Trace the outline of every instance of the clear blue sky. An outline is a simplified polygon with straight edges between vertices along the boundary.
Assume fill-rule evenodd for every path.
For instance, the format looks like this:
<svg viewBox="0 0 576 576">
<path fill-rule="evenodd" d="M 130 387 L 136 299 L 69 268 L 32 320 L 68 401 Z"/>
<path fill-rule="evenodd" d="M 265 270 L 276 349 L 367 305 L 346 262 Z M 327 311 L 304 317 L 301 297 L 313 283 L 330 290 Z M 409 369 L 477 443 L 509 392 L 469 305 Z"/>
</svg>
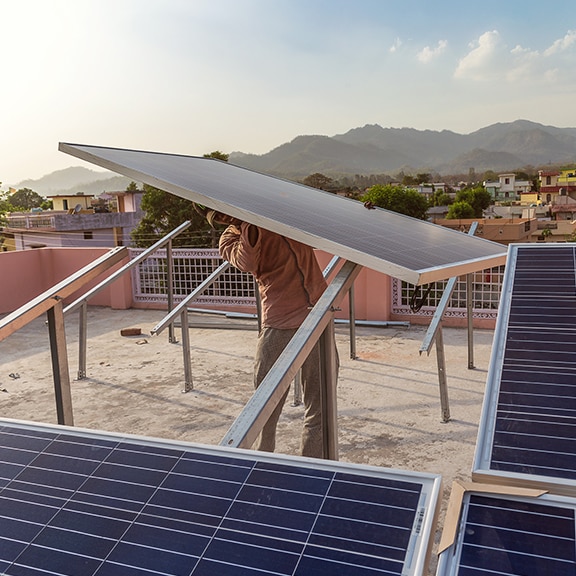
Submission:
<svg viewBox="0 0 576 576">
<path fill-rule="evenodd" d="M 509 122 L 520 118 L 562 127 L 576 127 L 576 12 L 573 0 L 526 1 L 522 0 L 185 0 L 0 0 L 0 180 L 5 188 L 27 178 L 38 178 L 57 169 L 79 165 L 96 168 L 56 150 L 59 141 L 199 155 L 216 150 L 262 154 L 302 134 L 336 135 L 366 124 L 468 133 L 497 122 Z"/>
</svg>

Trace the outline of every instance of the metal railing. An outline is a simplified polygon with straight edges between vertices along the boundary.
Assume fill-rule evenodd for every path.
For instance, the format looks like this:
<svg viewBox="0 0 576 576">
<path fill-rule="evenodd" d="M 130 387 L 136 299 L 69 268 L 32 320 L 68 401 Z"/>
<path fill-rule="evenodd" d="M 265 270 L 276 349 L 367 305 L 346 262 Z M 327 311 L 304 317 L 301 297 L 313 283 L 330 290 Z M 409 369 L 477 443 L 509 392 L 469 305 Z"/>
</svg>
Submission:
<svg viewBox="0 0 576 576">
<path fill-rule="evenodd" d="M 173 307 L 172 272 L 172 240 L 191 225 L 191 221 L 186 221 L 122 267 L 96 286 L 84 294 L 64 309 L 64 315 L 80 309 L 79 326 L 79 356 L 78 379 L 80 380 L 86 377 L 87 350 L 87 306 L 88 300 L 136 266 L 155 252 L 167 245 L 167 267 L 166 271 L 168 290 L 168 308 L 170 312 Z M 175 342 L 173 323 L 169 327 L 169 338 L 170 342 Z"/>
<path fill-rule="evenodd" d="M 64 313 L 63 300 L 127 257 L 127 249 L 123 246 L 110 251 L 6 316 L 0 322 L 0 342 L 41 315 L 46 311 L 49 333 L 57 416 L 58 424 L 73 425 L 73 414 L 66 342 L 64 326 Z"/>
</svg>

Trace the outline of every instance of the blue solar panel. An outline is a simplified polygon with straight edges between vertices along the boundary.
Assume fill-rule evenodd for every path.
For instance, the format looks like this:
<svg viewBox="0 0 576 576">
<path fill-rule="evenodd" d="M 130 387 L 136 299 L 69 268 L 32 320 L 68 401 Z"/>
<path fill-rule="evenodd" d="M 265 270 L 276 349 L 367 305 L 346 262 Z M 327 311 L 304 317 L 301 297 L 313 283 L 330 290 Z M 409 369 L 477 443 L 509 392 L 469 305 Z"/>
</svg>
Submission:
<svg viewBox="0 0 576 576">
<path fill-rule="evenodd" d="M 576 572 L 576 543 L 575 524 L 576 502 L 573 498 L 546 496 L 535 498 L 526 498 L 469 492 L 463 498 L 461 509 L 460 527 L 455 543 L 440 555 L 436 576 L 574 576 Z"/>
<path fill-rule="evenodd" d="M 217 160 L 172 154 L 65 143 L 60 143 L 59 150 L 192 201 L 196 202 L 359 264 L 415 284 L 424 284 L 505 264 L 506 249 L 500 244 L 386 210 L 366 210 L 362 203 L 286 180 L 259 173 Z"/>
<path fill-rule="evenodd" d="M 15 576 L 66 575 L 79 576 L 185 575 L 189 576 L 338 575 L 372 576 L 424 574 L 441 481 L 437 476 L 222 448 L 216 448 L 0 420 L 0 573 Z"/>
<path fill-rule="evenodd" d="M 487 385 L 486 395 L 479 433 L 473 476 L 477 479 L 496 478 L 520 480 L 524 483 L 536 483 L 566 494 L 576 494 L 576 360 L 576 247 L 571 244 L 561 245 L 520 245 L 511 247 L 506 272 Z"/>
</svg>

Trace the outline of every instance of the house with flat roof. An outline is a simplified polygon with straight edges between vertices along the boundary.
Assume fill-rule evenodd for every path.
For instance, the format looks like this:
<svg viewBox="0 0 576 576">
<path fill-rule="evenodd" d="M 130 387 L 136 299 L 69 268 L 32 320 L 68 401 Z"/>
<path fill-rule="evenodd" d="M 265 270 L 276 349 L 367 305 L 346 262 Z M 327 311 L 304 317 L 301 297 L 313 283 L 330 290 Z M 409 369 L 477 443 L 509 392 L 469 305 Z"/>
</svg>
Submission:
<svg viewBox="0 0 576 576">
<path fill-rule="evenodd" d="M 482 184 L 490 194 L 494 202 L 520 201 L 522 193 L 530 192 L 533 184 L 527 180 L 517 180 L 514 173 L 499 174 L 499 181 L 486 181 Z"/>
<path fill-rule="evenodd" d="M 143 215 L 140 205 L 141 191 L 128 192 L 108 193 L 113 202 L 81 193 L 77 194 L 47 196 L 54 202 L 54 210 L 27 212 L 14 212 L 7 216 L 3 231 L 4 240 L 1 251 L 21 250 L 45 247 L 112 247 L 130 244 L 132 231 L 139 223 Z"/>
</svg>

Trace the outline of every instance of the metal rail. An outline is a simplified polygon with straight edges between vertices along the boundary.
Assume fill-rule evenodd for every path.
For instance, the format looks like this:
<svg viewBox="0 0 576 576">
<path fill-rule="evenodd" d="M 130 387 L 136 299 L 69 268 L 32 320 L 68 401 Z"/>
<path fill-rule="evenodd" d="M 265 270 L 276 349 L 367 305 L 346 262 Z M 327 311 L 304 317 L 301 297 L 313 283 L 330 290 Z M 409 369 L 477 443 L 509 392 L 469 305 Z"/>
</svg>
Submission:
<svg viewBox="0 0 576 576">
<path fill-rule="evenodd" d="M 230 266 L 229 262 L 225 261 L 211 274 L 192 292 L 184 299 L 172 310 L 150 331 L 152 335 L 160 334 L 165 328 L 173 326 L 175 319 L 180 315 L 181 321 L 182 345 L 184 361 L 185 383 L 183 392 L 188 392 L 193 389 L 190 352 L 188 316 L 188 304 L 204 293 L 218 277 L 222 275 Z"/>
<path fill-rule="evenodd" d="M 281 354 L 276 362 L 227 432 L 220 444 L 226 446 L 250 448 L 280 400 L 289 388 L 292 381 L 317 341 L 321 340 L 322 382 L 322 418 L 323 424 L 324 458 L 338 460 L 336 389 L 336 373 L 333 346 L 333 310 L 349 290 L 362 267 L 351 262 L 345 262 L 337 274 Z"/>
<path fill-rule="evenodd" d="M 191 225 L 191 221 L 186 221 L 154 244 L 145 250 L 135 258 L 117 270 L 104 280 L 77 299 L 64 309 L 64 314 L 68 314 L 76 310 L 80 309 L 79 325 L 79 365 L 77 375 L 78 380 L 86 378 L 87 353 L 87 304 L 90 299 L 144 260 L 153 253 L 167 244 L 169 245 L 168 251 L 171 256 L 171 245 L 172 239 L 184 231 Z M 170 264 L 168 272 L 169 277 L 172 276 Z M 173 335 L 171 331 L 170 336 L 170 341 L 173 342 Z M 171 290 L 172 283 L 169 282 L 169 293 Z M 171 307 L 171 299 L 169 302 L 169 310 Z"/>
<path fill-rule="evenodd" d="M 432 319 L 420 348 L 420 354 L 425 351 L 428 355 L 433 344 L 436 344 L 437 363 L 441 408 L 442 421 L 447 423 L 450 419 L 450 412 L 446 373 L 445 353 L 442 330 L 442 320 L 458 279 L 458 277 L 452 277 L 448 281 L 439 303 L 435 311 Z M 467 305 L 468 327 L 468 367 L 473 369 L 473 353 L 472 328 L 473 324 L 472 311 L 472 275 L 467 273 Z M 468 235 L 473 236 L 478 226 L 478 222 L 473 222 L 469 228 Z"/>
<path fill-rule="evenodd" d="M 109 251 L 78 271 L 6 316 L 0 322 L 0 342 L 45 312 L 47 313 L 57 415 L 58 423 L 73 426 L 73 415 L 64 323 L 63 300 L 110 268 L 115 265 L 127 256 L 127 250 L 124 246 Z"/>
</svg>

